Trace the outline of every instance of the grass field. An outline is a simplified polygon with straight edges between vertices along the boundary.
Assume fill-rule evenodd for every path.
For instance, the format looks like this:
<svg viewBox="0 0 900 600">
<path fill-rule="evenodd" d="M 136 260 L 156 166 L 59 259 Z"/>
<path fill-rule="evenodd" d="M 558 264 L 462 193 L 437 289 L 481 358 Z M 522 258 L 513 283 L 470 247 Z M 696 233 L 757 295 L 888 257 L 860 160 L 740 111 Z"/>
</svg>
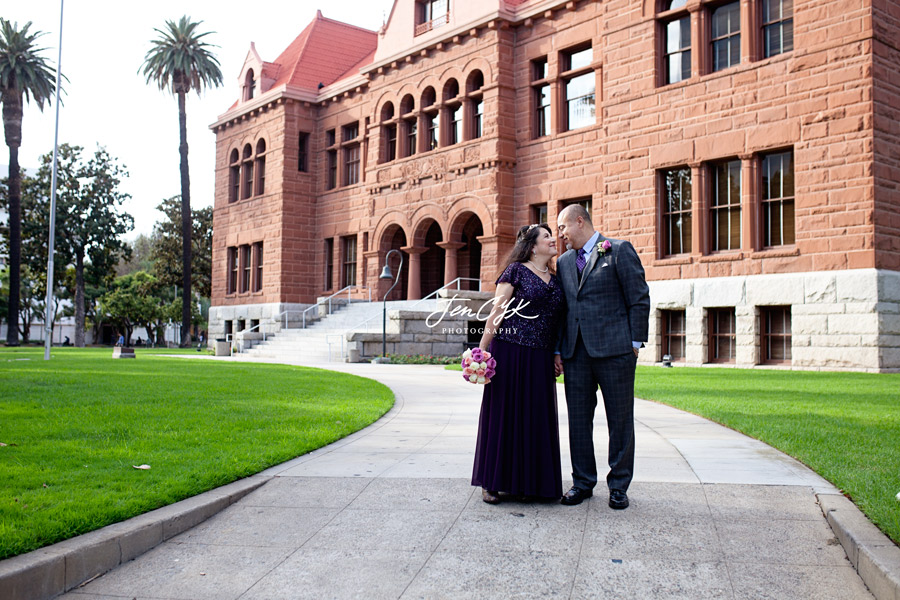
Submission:
<svg viewBox="0 0 900 600">
<path fill-rule="evenodd" d="M 393 394 L 383 385 L 358 377 L 302 367 L 193 360 L 171 356 L 151 356 L 157 351 L 138 349 L 136 360 L 111 360 L 111 349 L 54 348 L 52 361 L 43 361 L 43 348 L 0 349 L 0 445 L 0 531 L 0 558 L 29 551 L 177 501 L 255 473 L 346 436 L 376 420 L 393 405 Z M 149 471 L 132 468 L 150 464 Z"/>
</svg>

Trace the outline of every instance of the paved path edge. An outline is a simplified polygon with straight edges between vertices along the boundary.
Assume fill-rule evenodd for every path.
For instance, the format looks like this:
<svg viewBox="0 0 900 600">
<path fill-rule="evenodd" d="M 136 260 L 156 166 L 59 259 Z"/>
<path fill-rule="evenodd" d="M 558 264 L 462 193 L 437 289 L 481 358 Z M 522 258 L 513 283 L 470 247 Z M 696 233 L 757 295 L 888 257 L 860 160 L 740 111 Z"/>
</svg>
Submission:
<svg viewBox="0 0 900 600">
<path fill-rule="evenodd" d="M 21 555 L 0 561 L 0 598 L 7 600 L 47 600 L 73 589 L 148 551 L 156 546 L 204 521 L 268 482 L 272 477 L 254 475 L 115 524 Z"/>
<path fill-rule="evenodd" d="M 841 494 L 817 494 L 818 501 L 825 517 L 844 549 L 850 561 L 867 587 L 877 600 L 900 600 L 900 548 L 896 545 L 883 533 L 847 498 Z"/>
</svg>

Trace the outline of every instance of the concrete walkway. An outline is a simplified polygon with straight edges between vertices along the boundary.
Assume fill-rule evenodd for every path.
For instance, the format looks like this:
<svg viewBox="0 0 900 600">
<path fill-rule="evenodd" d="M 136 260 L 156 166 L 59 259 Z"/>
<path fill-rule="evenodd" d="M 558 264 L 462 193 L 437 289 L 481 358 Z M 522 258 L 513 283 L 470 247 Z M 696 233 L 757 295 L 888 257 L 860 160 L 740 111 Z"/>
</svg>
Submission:
<svg viewBox="0 0 900 600">
<path fill-rule="evenodd" d="M 264 486 L 207 521 L 63 597 L 72 600 L 123 598 L 149 599 L 448 598 L 715 598 L 854 599 L 871 597 L 822 514 L 814 493 L 838 494 L 832 486 L 798 462 L 764 444 L 690 414 L 650 402 L 637 401 L 637 473 L 629 494 L 632 506 L 624 511 L 609 510 L 602 481 L 594 498 L 576 507 L 512 502 L 490 507 L 469 484 L 481 390 L 441 367 L 331 363 L 322 367 L 365 376 L 386 383 L 398 397 L 394 408 L 376 424 L 341 441 L 266 471 L 273 478 Z M 564 393 L 558 386 L 564 474 L 569 471 Z M 606 452 L 606 426 L 599 409 L 595 429 L 600 464 Z"/>
</svg>

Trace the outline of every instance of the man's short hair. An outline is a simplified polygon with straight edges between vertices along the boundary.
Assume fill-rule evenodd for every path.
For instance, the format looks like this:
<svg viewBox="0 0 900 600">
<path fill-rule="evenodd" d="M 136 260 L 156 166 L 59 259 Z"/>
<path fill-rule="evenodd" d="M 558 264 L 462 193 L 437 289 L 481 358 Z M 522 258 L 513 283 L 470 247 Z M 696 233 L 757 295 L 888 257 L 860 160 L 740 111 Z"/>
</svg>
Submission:
<svg viewBox="0 0 900 600">
<path fill-rule="evenodd" d="M 570 213 L 573 219 L 580 217 L 588 224 L 592 224 L 591 216 L 584 206 L 580 204 L 571 204 L 564 208 L 564 212 Z"/>
</svg>

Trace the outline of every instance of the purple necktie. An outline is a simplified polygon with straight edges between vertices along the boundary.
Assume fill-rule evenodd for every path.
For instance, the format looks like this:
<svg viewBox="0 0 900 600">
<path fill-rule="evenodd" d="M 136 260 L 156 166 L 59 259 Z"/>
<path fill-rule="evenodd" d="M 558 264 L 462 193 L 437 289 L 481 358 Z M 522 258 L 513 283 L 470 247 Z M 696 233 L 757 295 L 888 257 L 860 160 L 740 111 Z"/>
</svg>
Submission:
<svg viewBox="0 0 900 600">
<path fill-rule="evenodd" d="M 576 266 L 577 268 L 580 277 L 586 265 L 585 250 L 582 248 L 577 251 Z"/>
</svg>

